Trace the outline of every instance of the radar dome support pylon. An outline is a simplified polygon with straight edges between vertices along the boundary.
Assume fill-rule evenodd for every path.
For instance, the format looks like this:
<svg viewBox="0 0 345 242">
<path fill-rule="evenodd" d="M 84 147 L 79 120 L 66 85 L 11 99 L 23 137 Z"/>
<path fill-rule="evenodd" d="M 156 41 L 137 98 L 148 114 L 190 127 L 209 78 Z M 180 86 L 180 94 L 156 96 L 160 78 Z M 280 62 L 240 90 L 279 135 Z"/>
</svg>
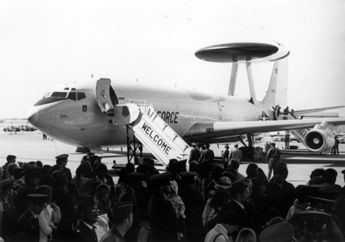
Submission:
<svg viewBox="0 0 345 242">
<path fill-rule="evenodd" d="M 277 103 L 267 103 L 268 101 L 272 102 L 276 102 L 276 91 L 278 75 L 278 64 L 282 58 L 283 59 L 289 55 L 289 51 L 279 44 L 274 42 L 270 43 L 248 42 L 239 42 L 235 43 L 230 43 L 215 45 L 203 48 L 196 52 L 195 55 L 200 59 L 211 62 L 228 63 L 232 63 L 232 66 L 228 91 L 228 95 L 234 96 L 236 87 L 239 63 L 245 63 L 246 66 L 250 97 L 249 101 L 254 104 L 259 103 L 256 97 L 253 74 L 251 65 L 253 62 L 274 61 L 275 63 L 273 69 L 269 86 L 266 92 L 266 95 L 261 103 L 265 105 L 273 105 Z M 286 90 L 286 86 L 282 88 Z M 283 75 L 287 75 L 287 72 Z"/>
</svg>

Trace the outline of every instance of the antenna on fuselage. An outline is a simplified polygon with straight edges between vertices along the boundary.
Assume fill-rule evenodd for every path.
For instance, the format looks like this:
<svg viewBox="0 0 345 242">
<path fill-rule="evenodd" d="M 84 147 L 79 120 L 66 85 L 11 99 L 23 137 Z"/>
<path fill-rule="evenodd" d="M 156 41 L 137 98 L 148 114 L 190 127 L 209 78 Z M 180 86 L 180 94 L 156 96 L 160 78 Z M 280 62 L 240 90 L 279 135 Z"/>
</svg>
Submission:
<svg viewBox="0 0 345 242">
<path fill-rule="evenodd" d="M 269 43 L 247 42 L 239 42 L 237 43 L 230 43 L 210 46 L 202 49 L 196 52 L 195 55 L 200 59 L 211 62 L 226 63 L 232 63 L 232 66 L 228 91 L 228 95 L 233 96 L 235 92 L 237 79 L 238 69 L 239 63 L 245 63 L 247 72 L 248 83 L 249 87 L 250 97 L 249 101 L 254 104 L 258 103 L 255 90 L 254 84 L 254 80 L 252 70 L 252 63 L 262 61 L 274 61 L 276 62 L 288 56 L 290 52 L 284 48 L 278 43 Z M 272 86 L 270 82 L 269 88 Z M 270 91 L 276 91 L 274 90 L 267 90 Z M 267 93 L 266 96 L 271 94 Z M 272 76 L 271 81 L 272 83 Z"/>
</svg>

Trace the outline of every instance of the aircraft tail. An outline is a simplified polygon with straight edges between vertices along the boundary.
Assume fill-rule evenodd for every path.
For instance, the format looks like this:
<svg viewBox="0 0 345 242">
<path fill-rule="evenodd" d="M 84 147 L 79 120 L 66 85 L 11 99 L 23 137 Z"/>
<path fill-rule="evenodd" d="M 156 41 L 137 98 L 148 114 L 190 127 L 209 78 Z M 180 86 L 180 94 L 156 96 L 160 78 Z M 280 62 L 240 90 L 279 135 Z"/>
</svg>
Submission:
<svg viewBox="0 0 345 242">
<path fill-rule="evenodd" d="M 288 62 L 288 58 L 284 58 L 282 59 L 276 60 L 273 66 L 273 67 L 269 84 L 265 97 L 262 99 L 261 104 L 268 107 L 277 106 L 275 105 L 285 106 L 287 103 L 287 80 Z"/>
</svg>

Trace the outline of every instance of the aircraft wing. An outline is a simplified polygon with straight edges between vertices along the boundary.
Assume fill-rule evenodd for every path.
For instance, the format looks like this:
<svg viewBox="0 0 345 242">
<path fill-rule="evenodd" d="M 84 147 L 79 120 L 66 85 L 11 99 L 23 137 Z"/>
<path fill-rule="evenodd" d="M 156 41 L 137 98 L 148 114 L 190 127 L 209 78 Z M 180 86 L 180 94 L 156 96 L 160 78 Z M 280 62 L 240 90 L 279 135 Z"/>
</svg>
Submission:
<svg viewBox="0 0 345 242">
<path fill-rule="evenodd" d="M 214 141 L 225 141 L 230 137 L 253 133 L 260 133 L 276 131 L 291 130 L 300 129 L 311 128 L 318 124 L 325 122 L 330 125 L 341 125 L 345 124 L 345 118 L 329 118 L 325 119 L 309 119 L 279 120 L 257 121 L 243 121 L 225 122 L 203 123 L 195 123 L 190 130 L 184 137 L 191 140 L 198 139 L 208 139 Z"/>
<path fill-rule="evenodd" d="M 300 116 L 311 113 L 315 113 L 325 111 L 334 109 L 345 108 L 344 104 L 339 106 L 333 106 L 318 108 L 313 109 L 297 110 L 294 111 L 295 115 Z"/>
</svg>

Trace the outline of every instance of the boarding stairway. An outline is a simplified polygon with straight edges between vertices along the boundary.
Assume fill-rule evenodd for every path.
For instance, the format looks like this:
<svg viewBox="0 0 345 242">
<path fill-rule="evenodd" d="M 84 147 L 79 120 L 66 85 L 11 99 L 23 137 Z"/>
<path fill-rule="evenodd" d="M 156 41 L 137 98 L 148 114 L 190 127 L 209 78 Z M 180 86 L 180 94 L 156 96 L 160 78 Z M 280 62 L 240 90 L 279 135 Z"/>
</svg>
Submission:
<svg viewBox="0 0 345 242">
<path fill-rule="evenodd" d="M 298 117 L 296 117 L 292 111 L 288 111 L 284 113 L 281 115 L 279 115 L 280 106 L 278 105 L 274 107 L 273 108 L 273 119 L 275 120 L 294 119 L 298 119 Z M 299 140 L 299 142 L 304 143 L 304 138 L 307 133 L 308 133 L 309 129 L 295 129 L 297 130 L 292 130 L 286 131 L 286 139 L 290 140 L 290 136 L 289 133 L 291 132 L 294 136 L 295 138 Z M 287 146 L 286 148 L 288 148 Z"/>
<path fill-rule="evenodd" d="M 150 152 L 160 161 L 166 165 L 168 164 L 170 159 L 174 159 L 181 160 L 187 158 L 190 152 L 190 147 L 167 123 L 163 121 L 153 109 L 152 106 L 147 105 L 140 105 L 138 107 L 140 111 L 137 120 L 129 125 L 132 129 L 137 139 L 139 139 Z"/>
<path fill-rule="evenodd" d="M 112 89 L 110 79 L 102 78 L 97 81 L 96 92 L 96 100 L 102 112 L 107 114 L 111 123 L 116 126 L 121 125 L 125 125 L 133 131 L 135 136 L 155 157 L 160 162 L 167 166 L 170 159 L 175 159 L 179 160 L 188 158 L 190 151 L 190 147 L 165 121 L 160 118 L 151 105 L 147 104 L 130 102 L 121 104 L 113 100 L 117 98 L 115 93 Z"/>
</svg>

